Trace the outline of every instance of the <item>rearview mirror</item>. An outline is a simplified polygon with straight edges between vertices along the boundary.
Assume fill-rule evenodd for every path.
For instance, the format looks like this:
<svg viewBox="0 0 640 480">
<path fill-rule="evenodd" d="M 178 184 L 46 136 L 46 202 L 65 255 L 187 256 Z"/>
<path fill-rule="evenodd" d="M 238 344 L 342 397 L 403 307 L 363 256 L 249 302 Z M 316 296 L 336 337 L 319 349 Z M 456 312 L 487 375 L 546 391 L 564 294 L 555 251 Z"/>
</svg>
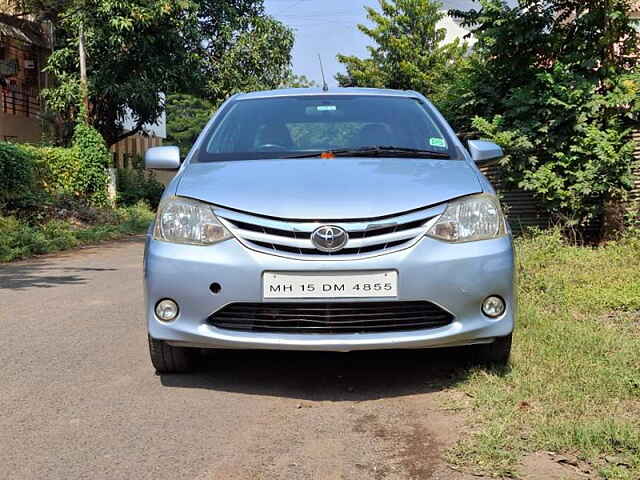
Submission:
<svg viewBox="0 0 640 480">
<path fill-rule="evenodd" d="M 498 159 L 504 156 L 502 148 L 498 145 L 492 142 L 477 140 L 469 140 L 468 145 L 469 151 L 473 160 L 478 164 L 488 163 L 489 161 Z"/>
<path fill-rule="evenodd" d="M 145 154 L 145 168 L 149 169 L 172 170 L 178 169 L 180 166 L 180 155 L 179 148 L 175 146 L 161 146 L 148 149 Z"/>
</svg>

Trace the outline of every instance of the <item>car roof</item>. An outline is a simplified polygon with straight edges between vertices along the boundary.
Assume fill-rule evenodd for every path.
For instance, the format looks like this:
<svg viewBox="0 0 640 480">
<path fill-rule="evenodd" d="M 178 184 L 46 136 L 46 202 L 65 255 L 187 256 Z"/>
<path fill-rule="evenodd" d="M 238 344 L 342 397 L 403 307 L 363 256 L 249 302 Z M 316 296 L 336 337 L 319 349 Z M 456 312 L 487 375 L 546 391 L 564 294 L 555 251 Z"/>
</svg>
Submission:
<svg viewBox="0 0 640 480">
<path fill-rule="evenodd" d="M 316 86 L 316 88 L 293 88 L 269 90 L 246 93 L 241 93 L 235 96 L 233 100 L 240 100 L 262 98 L 267 98 L 293 96 L 322 95 L 361 95 L 382 96 L 405 97 L 415 97 L 419 95 L 416 91 L 371 88 L 339 87 L 332 87 L 325 90 Z"/>
</svg>

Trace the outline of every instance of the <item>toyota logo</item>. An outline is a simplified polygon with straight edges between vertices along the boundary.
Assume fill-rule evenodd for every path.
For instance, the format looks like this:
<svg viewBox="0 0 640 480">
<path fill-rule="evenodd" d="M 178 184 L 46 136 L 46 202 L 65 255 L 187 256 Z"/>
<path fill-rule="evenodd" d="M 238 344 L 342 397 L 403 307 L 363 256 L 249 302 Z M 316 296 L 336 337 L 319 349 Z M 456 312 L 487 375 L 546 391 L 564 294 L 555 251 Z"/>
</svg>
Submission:
<svg viewBox="0 0 640 480">
<path fill-rule="evenodd" d="M 348 233 L 342 228 L 335 226 L 321 226 L 314 231 L 311 236 L 312 242 L 317 249 L 323 252 L 335 252 L 341 250 L 346 244 L 348 240 Z"/>
</svg>

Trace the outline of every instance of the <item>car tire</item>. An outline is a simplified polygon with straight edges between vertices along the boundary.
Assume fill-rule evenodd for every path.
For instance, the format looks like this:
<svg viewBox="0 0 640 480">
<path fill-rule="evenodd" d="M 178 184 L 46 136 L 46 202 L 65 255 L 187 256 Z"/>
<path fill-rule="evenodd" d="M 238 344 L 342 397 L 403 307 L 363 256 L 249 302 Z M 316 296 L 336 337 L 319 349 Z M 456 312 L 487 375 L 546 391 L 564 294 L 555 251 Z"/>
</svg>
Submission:
<svg viewBox="0 0 640 480">
<path fill-rule="evenodd" d="M 193 349 L 182 347 L 175 347 L 170 345 L 164 341 L 155 339 L 148 335 L 149 348 L 151 361 L 158 374 L 175 373 L 184 373 L 192 371 L 194 367 L 195 353 Z"/>
<path fill-rule="evenodd" d="M 509 363 L 512 343 L 512 334 L 507 335 L 509 336 L 498 337 L 491 343 L 475 345 L 471 347 L 472 351 L 472 359 L 474 363 L 490 366 L 496 366 L 500 367 L 505 366 Z"/>
</svg>

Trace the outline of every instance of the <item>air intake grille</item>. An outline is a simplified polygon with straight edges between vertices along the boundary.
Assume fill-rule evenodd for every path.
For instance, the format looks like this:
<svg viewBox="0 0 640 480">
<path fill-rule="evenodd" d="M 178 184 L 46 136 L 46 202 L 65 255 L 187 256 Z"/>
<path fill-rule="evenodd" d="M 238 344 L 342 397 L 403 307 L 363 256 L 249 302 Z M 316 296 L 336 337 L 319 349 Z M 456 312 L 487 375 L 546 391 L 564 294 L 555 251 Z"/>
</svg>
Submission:
<svg viewBox="0 0 640 480">
<path fill-rule="evenodd" d="M 412 302 L 330 302 L 300 303 L 236 303 L 228 305 L 208 317 L 208 323 L 218 328 L 232 330 L 278 333 L 366 333 L 419 330 L 445 326 L 453 321 L 453 315 L 434 304 L 424 301 Z"/>
<path fill-rule="evenodd" d="M 382 253 L 390 253 L 407 247 L 415 243 L 427 232 L 427 222 L 439 214 L 444 210 L 444 205 L 408 213 L 373 219 L 354 221 L 311 221 L 276 219 L 218 208 L 214 211 L 218 217 L 240 242 L 249 248 L 267 253 L 296 258 L 313 259 L 324 259 L 331 257 L 338 259 L 355 259 Z M 349 237 L 344 249 L 330 253 L 319 251 L 311 240 L 312 233 L 319 227 L 325 225 L 338 226 L 346 231 Z"/>
</svg>

